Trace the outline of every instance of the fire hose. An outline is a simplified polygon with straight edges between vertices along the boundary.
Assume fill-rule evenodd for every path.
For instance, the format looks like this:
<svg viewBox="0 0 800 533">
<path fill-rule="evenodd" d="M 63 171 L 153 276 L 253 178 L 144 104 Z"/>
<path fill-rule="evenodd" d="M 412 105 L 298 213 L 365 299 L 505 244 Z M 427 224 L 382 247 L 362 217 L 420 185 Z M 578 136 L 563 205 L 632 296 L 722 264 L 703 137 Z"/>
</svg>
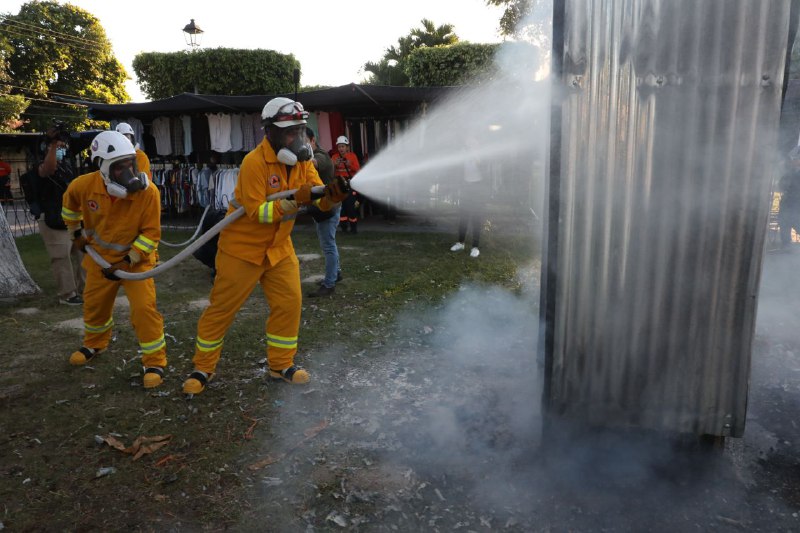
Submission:
<svg viewBox="0 0 800 533">
<path fill-rule="evenodd" d="M 137 281 L 151 278 L 168 270 L 182 261 L 219 233 L 224 228 L 242 216 L 245 212 L 244 207 L 240 206 L 211 228 L 192 244 L 167 261 L 156 267 L 147 271 L 134 273 L 119 269 L 114 271 L 114 275 L 123 280 L 130 280 Z M 101 268 L 106 269 L 112 266 L 90 245 L 86 245 L 86 252 Z M 267 197 L 267 201 L 271 201 L 292 198 L 297 189 L 277 192 Z M 312 198 L 320 198 L 324 196 L 324 186 L 316 186 L 311 189 Z"/>
<path fill-rule="evenodd" d="M 205 209 L 202 215 L 198 224 L 197 228 L 192 236 L 187 240 L 181 243 L 171 243 L 164 240 L 163 239 L 159 241 L 159 244 L 169 247 L 176 248 L 181 248 L 191 243 L 197 238 L 201 231 L 202 225 L 204 220 L 211 208 L 211 203 Z"/>
</svg>

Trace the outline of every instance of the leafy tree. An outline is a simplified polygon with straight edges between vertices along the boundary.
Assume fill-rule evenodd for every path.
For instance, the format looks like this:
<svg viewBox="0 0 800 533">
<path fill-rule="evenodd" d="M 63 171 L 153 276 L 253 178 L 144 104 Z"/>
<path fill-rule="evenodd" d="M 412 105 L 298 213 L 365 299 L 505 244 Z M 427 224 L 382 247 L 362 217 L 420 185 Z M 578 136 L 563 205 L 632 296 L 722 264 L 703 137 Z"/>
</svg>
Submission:
<svg viewBox="0 0 800 533">
<path fill-rule="evenodd" d="M 413 28 L 408 35 L 398 39 L 398 44 L 387 49 L 383 57 L 378 62 L 367 62 L 362 69 L 371 74 L 366 83 L 376 85 L 388 85 L 407 86 L 410 80 L 406 72 L 406 60 L 413 51 L 421 48 L 455 44 L 460 40 L 454 32 L 454 25 L 446 24 L 436 27 L 434 23 L 427 19 L 422 19 L 420 28 Z"/>
<path fill-rule="evenodd" d="M 74 127 L 88 125 L 85 108 L 55 103 L 55 97 L 61 96 L 110 103 L 120 103 L 130 99 L 123 85 L 128 75 L 114 55 L 104 29 L 93 15 L 75 6 L 51 1 L 33 1 L 23 5 L 17 15 L 0 15 L 0 34 L 12 48 L 7 58 L 10 93 L 20 95 L 33 102 L 23 115 L 28 130 L 44 131 L 55 117 L 64 120 Z"/>
<path fill-rule="evenodd" d="M 462 42 L 448 46 L 426 47 L 414 50 L 406 60 L 406 69 L 410 86 L 446 86 L 463 85 L 469 82 L 477 82 L 490 78 L 495 71 L 494 58 L 500 44 L 477 44 Z"/>
<path fill-rule="evenodd" d="M 487 5 L 500 6 L 505 6 L 505 10 L 500 20 L 500 34 L 507 36 L 513 36 L 517 35 L 520 24 L 524 17 L 531 13 L 536 0 L 486 0 Z"/>
<path fill-rule="evenodd" d="M 294 91 L 293 71 L 300 68 L 300 64 L 292 54 L 283 54 L 270 50 L 253 50 L 217 48 L 191 52 L 155 53 L 141 53 L 135 57 L 132 65 L 142 90 L 150 99 L 162 99 L 186 92 L 197 92 L 201 94 L 238 95 L 287 93 Z"/>
<path fill-rule="evenodd" d="M 10 43 L 0 33 L 0 132 L 10 132 L 22 126 L 21 115 L 27 108 L 30 102 L 23 97 L 18 95 L 10 95 L 11 86 L 9 85 L 10 77 L 8 74 L 8 59 L 13 51 Z"/>
</svg>

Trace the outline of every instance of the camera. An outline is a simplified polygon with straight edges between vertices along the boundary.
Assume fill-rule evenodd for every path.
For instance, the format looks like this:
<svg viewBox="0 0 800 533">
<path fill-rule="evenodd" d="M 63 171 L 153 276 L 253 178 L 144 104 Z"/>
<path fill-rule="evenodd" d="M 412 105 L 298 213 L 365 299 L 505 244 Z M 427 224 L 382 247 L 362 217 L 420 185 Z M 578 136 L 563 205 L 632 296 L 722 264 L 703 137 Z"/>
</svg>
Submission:
<svg viewBox="0 0 800 533">
<path fill-rule="evenodd" d="M 48 132 L 48 138 L 51 140 L 59 140 L 65 143 L 69 143 L 70 139 L 70 132 L 66 124 L 62 121 L 54 120 L 52 126 Z"/>
</svg>

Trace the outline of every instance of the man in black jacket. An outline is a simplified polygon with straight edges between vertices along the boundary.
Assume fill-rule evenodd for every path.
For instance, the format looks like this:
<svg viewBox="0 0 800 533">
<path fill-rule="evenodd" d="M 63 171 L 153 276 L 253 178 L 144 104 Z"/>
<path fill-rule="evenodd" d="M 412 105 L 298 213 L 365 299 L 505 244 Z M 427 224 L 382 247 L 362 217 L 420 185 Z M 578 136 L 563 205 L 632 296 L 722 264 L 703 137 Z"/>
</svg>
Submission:
<svg viewBox="0 0 800 533">
<path fill-rule="evenodd" d="M 62 197 L 74 175 L 72 168 L 67 157 L 67 144 L 68 136 L 62 127 L 56 126 L 47 131 L 45 142 L 45 157 L 38 167 L 38 179 L 35 185 L 35 192 L 38 209 L 32 204 L 32 212 L 37 218 L 40 232 L 51 262 L 51 267 L 56 281 L 59 302 L 68 305 L 81 305 L 83 301 L 82 296 L 85 280 L 85 273 L 80 265 L 84 255 L 79 249 L 73 248 L 73 242 L 61 217 Z"/>
</svg>

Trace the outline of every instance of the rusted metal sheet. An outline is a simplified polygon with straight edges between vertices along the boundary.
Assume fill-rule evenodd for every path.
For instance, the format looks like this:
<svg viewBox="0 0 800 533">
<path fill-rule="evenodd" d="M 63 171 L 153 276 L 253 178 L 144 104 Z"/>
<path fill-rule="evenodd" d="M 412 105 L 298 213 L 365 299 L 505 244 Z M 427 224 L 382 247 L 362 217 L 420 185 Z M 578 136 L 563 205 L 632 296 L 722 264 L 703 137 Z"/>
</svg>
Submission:
<svg viewBox="0 0 800 533">
<path fill-rule="evenodd" d="M 555 64 L 560 68 L 562 96 L 553 123 L 561 131 L 555 140 L 550 183 L 543 300 L 546 326 L 546 404 L 551 412 L 594 425 L 643 427 L 724 436 L 741 436 L 744 429 L 757 296 L 769 209 L 773 160 L 777 138 L 781 89 L 789 23 L 789 0 L 566 0 L 556 3 L 556 27 L 563 22 L 563 49 L 554 35 Z"/>
</svg>

